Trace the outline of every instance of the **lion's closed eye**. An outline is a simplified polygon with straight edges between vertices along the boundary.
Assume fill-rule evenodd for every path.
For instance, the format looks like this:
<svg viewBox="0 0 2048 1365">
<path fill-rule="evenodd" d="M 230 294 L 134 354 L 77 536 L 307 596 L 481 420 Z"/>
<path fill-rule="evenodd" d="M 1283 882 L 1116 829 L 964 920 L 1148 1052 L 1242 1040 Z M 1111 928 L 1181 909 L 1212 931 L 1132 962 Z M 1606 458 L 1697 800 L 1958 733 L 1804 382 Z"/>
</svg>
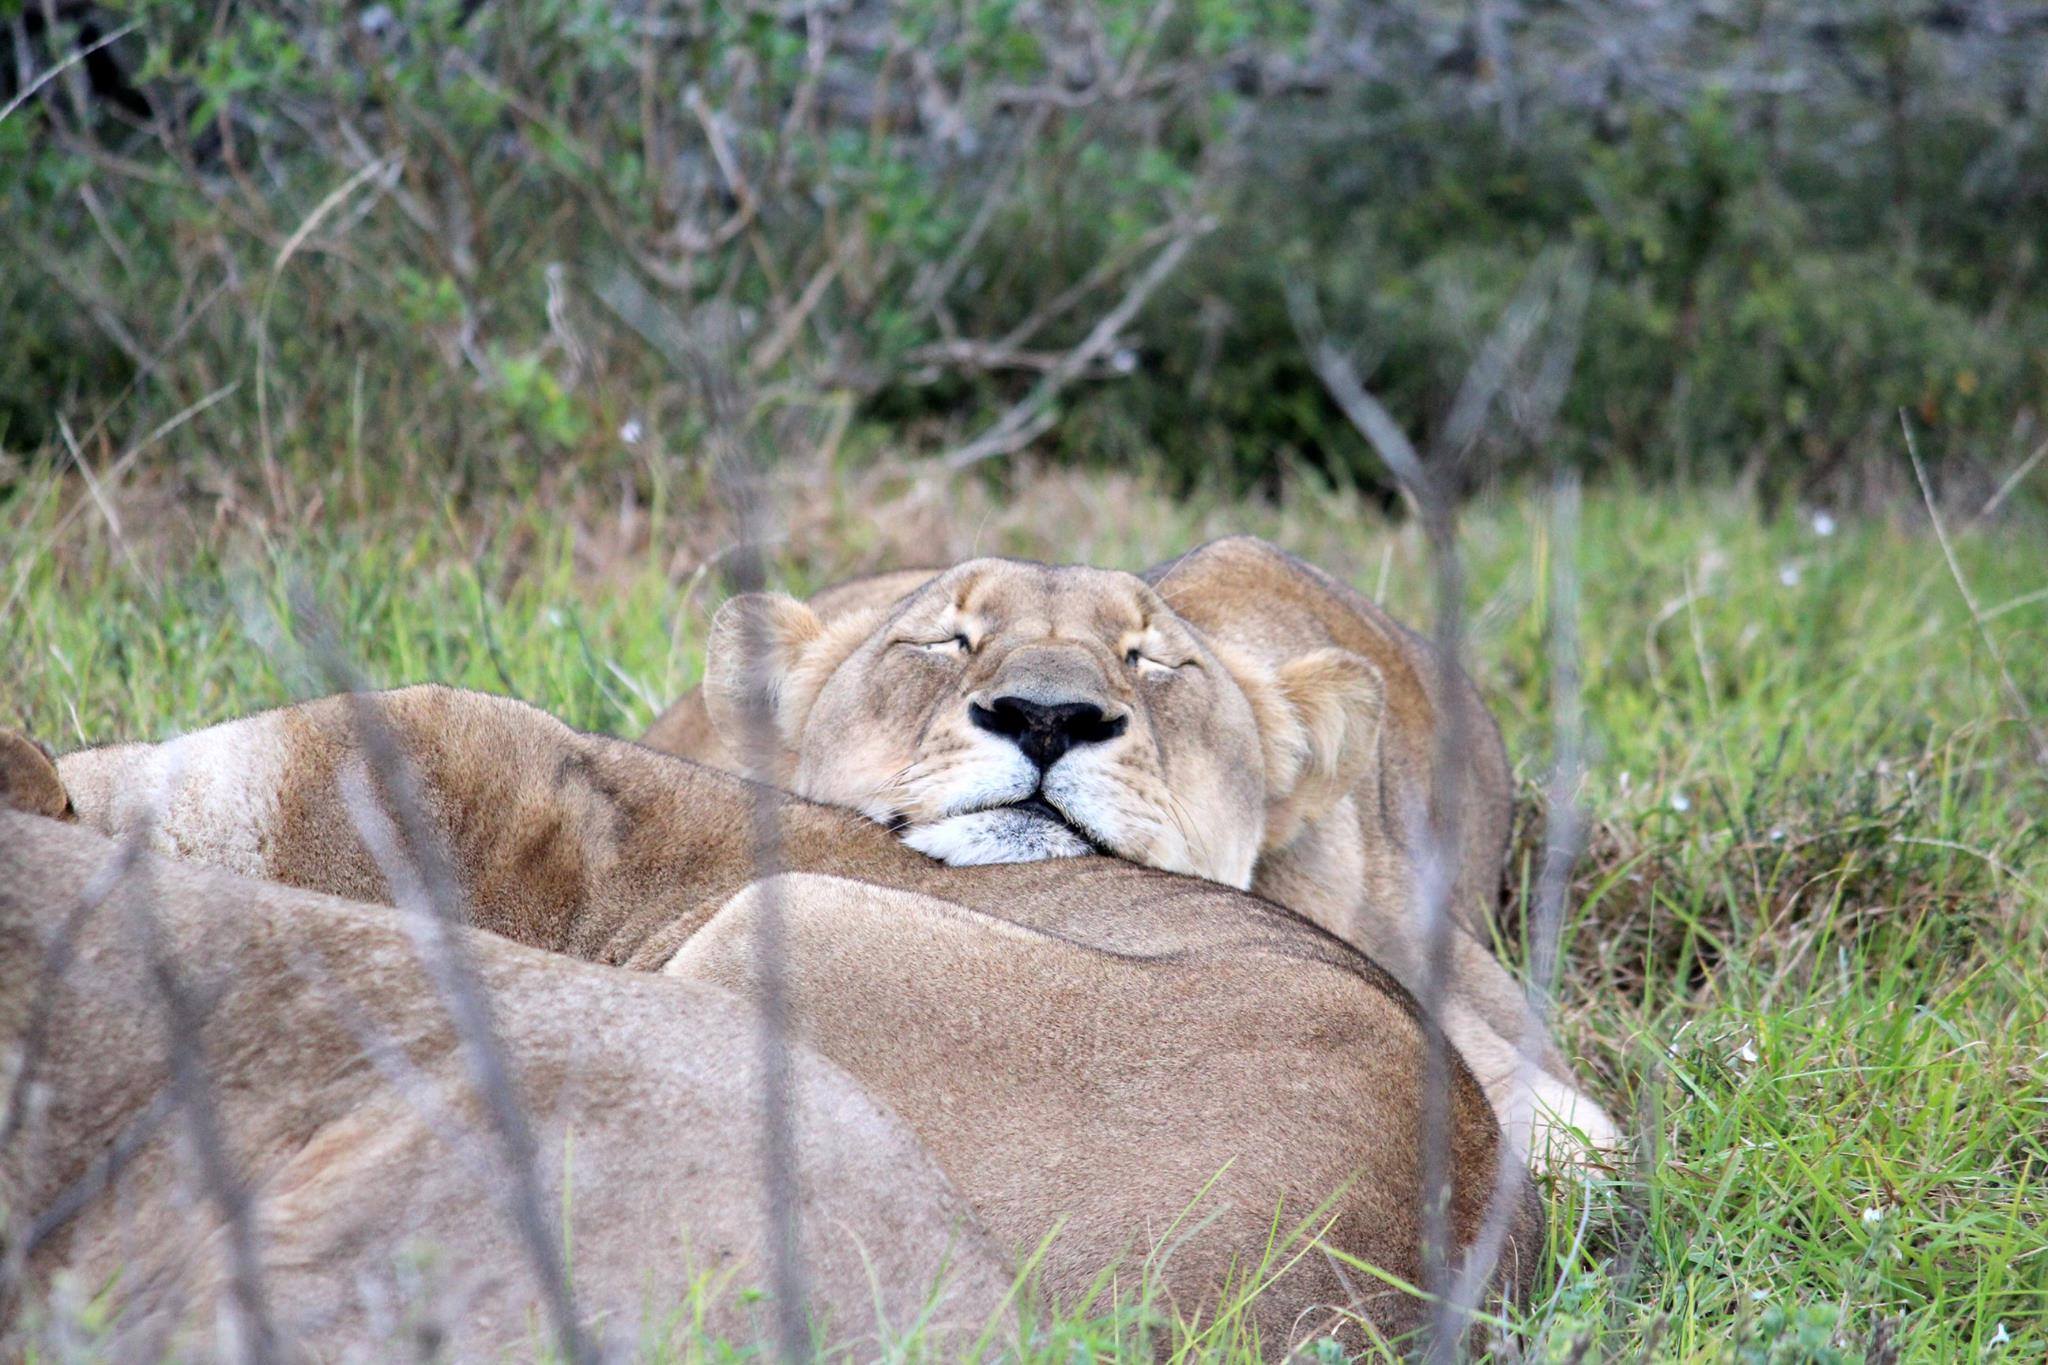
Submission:
<svg viewBox="0 0 2048 1365">
<path fill-rule="evenodd" d="M 1192 659 L 1165 654 L 1154 654 L 1142 646 L 1134 645 L 1127 649 L 1124 656 L 1126 666 L 1135 670 L 1142 676 L 1153 677 L 1167 677 L 1194 665 Z"/>
<path fill-rule="evenodd" d="M 973 643 L 966 634 L 957 632 L 946 637 L 935 639 L 908 639 L 897 641 L 898 645 L 905 646 L 934 655 L 947 656 L 963 656 L 973 652 Z"/>
</svg>

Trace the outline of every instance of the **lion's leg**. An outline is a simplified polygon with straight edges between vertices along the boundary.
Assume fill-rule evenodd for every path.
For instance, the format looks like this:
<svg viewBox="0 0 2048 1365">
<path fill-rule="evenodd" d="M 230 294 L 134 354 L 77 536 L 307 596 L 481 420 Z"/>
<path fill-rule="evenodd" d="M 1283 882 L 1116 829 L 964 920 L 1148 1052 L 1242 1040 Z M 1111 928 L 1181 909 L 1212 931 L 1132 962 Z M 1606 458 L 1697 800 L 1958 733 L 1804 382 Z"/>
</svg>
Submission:
<svg viewBox="0 0 2048 1365">
<path fill-rule="evenodd" d="M 1571 1167 L 1589 1157 L 1620 1152 L 1625 1142 L 1618 1125 L 1566 1070 L 1545 1064 L 1548 1036 L 1534 1040 L 1537 1045 L 1528 1051 L 1473 1009 L 1460 982 L 1454 981 L 1443 1011 L 1445 1035 L 1480 1083 L 1512 1146 L 1541 1172 Z M 1502 971 L 1489 953 L 1471 944 L 1464 955 L 1482 955 L 1495 972 Z"/>
<path fill-rule="evenodd" d="M 1532 1166 L 1544 1171 L 1572 1164 L 1589 1153 L 1615 1153 L 1623 1146 L 1622 1132 L 1600 1104 L 1579 1084 L 1549 1033 L 1533 1014 L 1526 992 L 1488 947 L 1455 922 L 1451 929 L 1450 978 L 1445 994 L 1444 1031 L 1480 1082 L 1513 1144 L 1528 1153 Z"/>
<path fill-rule="evenodd" d="M 648 934 L 676 919 L 696 897 L 717 898 L 744 882 L 750 802 L 738 781 L 618 741 L 582 734 L 537 710 L 503 698 L 436 686 L 331 698 L 254 715 L 154 745 L 123 745 L 66 754 L 56 767 L 84 824 L 110 834 L 140 828 L 157 851 L 272 881 L 390 905 L 406 899 L 455 903 L 470 922 L 533 945 L 609 961 L 623 960 Z M 730 866 L 734 885 L 717 885 Z"/>
<path fill-rule="evenodd" d="M 1450 978 L 1443 993 L 1445 1034 L 1474 1072 L 1513 1140 L 1526 1147 L 1539 1169 L 1561 1164 L 1588 1147 L 1605 1152 L 1621 1146 L 1621 1132 L 1599 1104 L 1577 1083 L 1550 1034 L 1533 1018 L 1524 988 L 1462 918 L 1454 915 L 1448 928 Z M 1412 908 L 1401 895 L 1376 896 L 1367 891 L 1342 917 L 1325 915 L 1318 921 L 1381 965 L 1419 999 L 1427 994 L 1427 944 Z M 1399 886 L 1408 875 L 1403 864 L 1357 875 L 1372 886 Z M 1571 1137 L 1573 1127 L 1585 1131 L 1584 1139 Z"/>
</svg>

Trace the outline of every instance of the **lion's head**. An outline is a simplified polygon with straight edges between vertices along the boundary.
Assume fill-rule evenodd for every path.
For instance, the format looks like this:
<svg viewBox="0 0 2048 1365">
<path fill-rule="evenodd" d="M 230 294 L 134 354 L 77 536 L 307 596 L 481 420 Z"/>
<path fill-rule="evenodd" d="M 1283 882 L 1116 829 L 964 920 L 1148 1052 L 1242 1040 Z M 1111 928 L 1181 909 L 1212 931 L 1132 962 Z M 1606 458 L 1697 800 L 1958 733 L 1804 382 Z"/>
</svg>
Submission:
<svg viewBox="0 0 2048 1365">
<path fill-rule="evenodd" d="M 1314 650 L 1274 667 L 1210 644 L 1141 579 L 1125 572 L 979 558 L 938 574 L 906 594 L 825 613 L 785 595 L 753 594 L 728 602 L 713 624 L 703 693 L 711 723 L 737 750 L 750 725 L 769 739 L 766 771 L 804 796 L 861 811 L 927 854 L 956 864 L 1010 862 L 1101 852 L 1246 888 L 1260 853 L 1342 798 L 1373 761 L 1382 701 L 1381 675 L 1365 658 L 1341 649 Z"/>
</svg>

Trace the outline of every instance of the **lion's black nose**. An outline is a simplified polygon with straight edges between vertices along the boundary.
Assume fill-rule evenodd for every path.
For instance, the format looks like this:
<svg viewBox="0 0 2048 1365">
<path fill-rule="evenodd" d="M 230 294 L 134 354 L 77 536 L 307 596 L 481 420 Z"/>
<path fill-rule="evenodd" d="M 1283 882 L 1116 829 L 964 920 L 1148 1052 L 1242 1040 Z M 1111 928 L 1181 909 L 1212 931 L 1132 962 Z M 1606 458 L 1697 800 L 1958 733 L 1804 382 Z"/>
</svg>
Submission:
<svg viewBox="0 0 2048 1365">
<path fill-rule="evenodd" d="M 1124 717 L 1109 718 L 1100 706 L 1085 702 L 1044 703 L 1017 696 L 1001 696 L 986 706 L 970 702 L 970 718 L 977 727 L 1012 740 L 1036 766 L 1045 770 L 1076 745 L 1106 741 L 1122 734 L 1127 725 Z"/>
</svg>

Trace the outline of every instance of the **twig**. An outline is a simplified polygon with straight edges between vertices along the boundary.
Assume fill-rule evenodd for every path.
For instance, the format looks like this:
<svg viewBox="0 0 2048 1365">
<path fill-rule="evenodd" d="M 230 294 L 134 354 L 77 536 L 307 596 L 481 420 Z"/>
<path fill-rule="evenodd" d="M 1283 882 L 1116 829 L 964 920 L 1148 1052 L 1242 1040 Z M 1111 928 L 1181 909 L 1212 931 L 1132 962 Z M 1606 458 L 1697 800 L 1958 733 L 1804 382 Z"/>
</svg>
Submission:
<svg viewBox="0 0 2048 1365">
<path fill-rule="evenodd" d="M 124 833 L 108 860 L 86 883 L 77 902 L 45 946 L 27 1016 L 21 1032 L 0 1126 L 0 1149 L 37 1140 L 38 1078 L 59 1004 L 58 993 L 76 958 L 78 941 L 87 924 L 146 852 L 148 831 L 155 821 L 136 820 Z M 28 1259 L 40 1244 L 88 1203 L 96 1176 L 107 1181 L 132 1159 L 133 1149 L 117 1138 L 102 1161 L 46 1206 L 26 1231 L 15 1236 L 12 1227 L 0 1265 L 0 1323 L 12 1320 Z M 128 1130 L 139 1146 L 169 1111 L 169 1098 L 160 1096 L 153 1109 L 161 1110 L 156 1121 Z"/>
<path fill-rule="evenodd" d="M 1934 531 L 1948 568 L 1988 655 L 1994 664 L 2014 711 L 2014 718 L 2026 731 L 2034 746 L 2036 762 L 2048 768 L 2048 739 L 2033 718 L 2029 704 L 2013 678 L 2003 652 L 1991 631 L 1958 561 L 1930 485 L 1906 411 L 1902 408 L 1899 414 L 1907 450 Z"/>
<path fill-rule="evenodd" d="M 99 511 L 117 548 L 133 573 L 155 603 L 162 603 L 161 589 L 153 576 L 144 570 L 128 541 L 118 516 L 65 419 L 60 416 L 58 420 L 59 430 L 86 485 L 90 498 Z"/>
<path fill-rule="evenodd" d="M 2001 484 L 1974 516 L 1972 521 L 1981 521 L 1991 516 L 2011 493 L 2048 455 L 2048 440 L 2044 440 Z"/>
<path fill-rule="evenodd" d="M 287 265 L 319 225 L 357 189 L 379 175 L 389 176 L 401 168 L 401 158 L 396 155 L 366 163 L 320 200 L 283 243 L 272 264 L 259 307 L 256 324 L 256 393 L 261 457 L 274 494 L 278 486 L 268 402 L 269 319 L 279 281 Z"/>
<path fill-rule="evenodd" d="M 184 1116 L 186 1132 L 206 1192 L 225 1226 L 229 1266 L 229 1295 L 239 1322 L 232 1339 L 239 1359 L 260 1363 L 278 1359 L 280 1345 L 269 1307 L 256 1227 L 254 1195 L 236 1171 L 215 1092 L 204 1036 L 208 1012 L 185 983 L 171 957 L 153 907 L 155 902 L 149 860 L 137 859 L 133 887 L 124 899 L 149 966 L 149 974 L 162 1000 L 171 1076 L 171 1093 Z"/>
<path fill-rule="evenodd" d="M 598 1358 L 578 1319 L 557 1233 L 541 1193 L 536 1142 L 517 1089 L 509 1054 L 496 1029 L 489 994 L 463 931 L 462 892 L 445 848 L 429 823 L 412 768 L 397 738 L 322 626 L 314 631 L 312 660 L 331 688 L 348 696 L 351 722 L 383 808 L 368 800 L 355 803 L 361 836 L 392 887 L 394 905 L 415 912 L 403 917 L 463 1050 L 472 1081 L 511 1170 L 506 1208 L 538 1283 L 563 1357 L 574 1365 Z M 301 619 L 324 620 L 312 603 L 302 600 L 296 606 Z"/>
<path fill-rule="evenodd" d="M 1047 326 L 1065 316 L 1085 298 L 1124 271 L 1147 252 L 1174 237 L 1179 229 L 1178 221 L 1169 220 L 1153 227 L 1127 243 L 1107 253 L 1076 281 L 1033 309 L 1031 313 L 993 343 L 996 348 L 1007 350 L 1021 348 Z"/>
<path fill-rule="evenodd" d="M 1214 227 L 1214 219 L 1204 216 L 1184 220 L 1178 232 L 1131 285 L 1119 302 L 1098 321 L 1090 333 L 1034 386 L 1031 391 L 978 437 L 941 458 L 942 467 L 953 472 L 1022 448 L 1057 420 L 1046 409 L 1074 378 L 1104 353 L 1196 242 Z"/>
<path fill-rule="evenodd" d="M 1438 1309 L 1425 1356 L 1432 1361 L 1449 1360 L 1457 1351 L 1462 1326 L 1443 1320 L 1451 1289 L 1448 1207 L 1453 1173 L 1448 1163 L 1452 1053 L 1442 1022 L 1451 966 L 1452 925 L 1449 902 L 1455 887 L 1454 862 L 1459 841 L 1468 740 L 1462 706 L 1445 706 L 1439 713 L 1428 808 L 1399 813 L 1413 829 L 1417 880 L 1415 910 L 1424 966 L 1416 994 L 1424 1035 L 1424 1091 L 1418 1123 L 1421 1154 L 1420 1221 L 1423 1231 L 1423 1287 Z M 1421 523 L 1427 542 L 1435 592 L 1434 638 L 1441 696 L 1455 694 L 1461 649 L 1463 576 L 1456 544 L 1455 513 L 1444 487 L 1382 404 L 1366 390 L 1342 352 L 1321 335 L 1306 288 L 1290 285 L 1289 300 L 1318 376 L 1350 420 L 1380 456 Z"/>
<path fill-rule="evenodd" d="M 1051 112 L 1043 106 L 1033 110 L 1017 127 L 1010 140 L 1009 154 L 981 190 L 981 202 L 975 215 L 946 258 L 938 265 L 924 267 L 908 292 L 907 302 L 921 320 L 939 307 L 971 257 L 973 251 L 1008 200 L 1010 190 Z"/>
<path fill-rule="evenodd" d="M 786 1365 L 811 1357 L 807 1277 L 801 1260 L 795 1167 L 796 1145 L 791 1089 L 785 923 L 778 874 L 782 868 L 780 815 L 781 799 L 777 793 L 779 730 L 772 709 L 775 667 L 763 621 L 751 613 L 742 634 L 741 666 L 745 680 L 740 758 L 749 779 L 756 906 L 754 949 L 761 986 L 758 1045 L 763 1072 L 763 1153 L 770 1230 L 777 1351 Z M 724 562 L 730 591 L 758 592 L 766 581 L 760 546 L 768 539 L 765 481 L 746 436 L 734 418 L 734 405 L 707 404 L 726 418 L 716 435 L 712 475 L 720 501 L 728 507 L 739 535 L 735 551 Z"/>
<path fill-rule="evenodd" d="M 686 248 L 699 252 L 723 246 L 752 224 L 758 213 L 758 202 L 749 182 L 720 125 L 717 113 L 709 104 L 699 87 L 693 84 L 685 93 L 685 103 L 700 124 L 717 165 L 738 206 L 735 212 L 718 228 L 698 241 L 685 242 Z M 679 224 L 678 232 L 679 240 L 683 238 Z"/>
<path fill-rule="evenodd" d="M 1551 705 L 1554 756 L 1541 863 L 1532 914 L 1527 1008 L 1517 1052 L 1516 1090 L 1529 1091 L 1540 1070 L 1540 1053 L 1547 1034 L 1564 910 L 1572 870 L 1583 845 L 1585 819 L 1578 792 L 1583 770 L 1584 727 L 1578 633 L 1579 584 L 1576 559 L 1579 534 L 1580 489 L 1576 478 L 1561 473 L 1553 484 L 1550 615 Z M 1466 1321 L 1477 1308 L 1500 1257 L 1528 1179 L 1527 1153 L 1507 1142 L 1502 1143 L 1485 1220 L 1453 1288 L 1447 1308 L 1451 1323 Z"/>
<path fill-rule="evenodd" d="M 1326 337 L 1311 291 L 1297 281 L 1289 280 L 1286 293 L 1292 319 L 1317 376 L 1352 426 L 1363 435 L 1393 475 L 1398 489 L 1410 512 L 1420 518 L 1423 502 L 1433 481 L 1408 436 L 1384 405 L 1364 387 L 1346 354 Z"/>
<path fill-rule="evenodd" d="M 756 375 L 764 374 L 780 361 L 797 339 L 805 323 L 823 299 L 827 289 L 839 276 L 848 258 L 859 250 L 863 241 L 863 233 L 857 228 L 836 246 L 799 295 L 777 320 L 772 330 L 753 350 L 748 361 L 749 373 Z"/>
<path fill-rule="evenodd" d="M 141 20 L 134 20 L 87 46 L 71 53 L 63 60 L 41 74 L 24 88 L 0 110 L 0 123 L 4 123 L 20 106 L 33 97 L 46 85 L 71 67 L 136 30 L 141 24 Z"/>
<path fill-rule="evenodd" d="M 1449 1210 L 1456 1174 L 1450 1164 L 1452 1048 L 1443 1023 L 1451 983 L 1453 931 L 1451 899 L 1455 889 L 1457 852 L 1461 843 L 1469 738 L 1464 706 L 1443 707 L 1432 759 L 1433 773 L 1428 811 L 1411 813 L 1421 824 L 1418 907 L 1425 967 L 1418 998 L 1425 1026 L 1425 1087 L 1420 1124 L 1423 1143 L 1422 1211 L 1425 1242 L 1424 1285 L 1440 1306 L 1424 1358 L 1436 1363 L 1455 1358 L 1465 1323 L 1444 1313 L 1452 1286 Z M 1464 574 L 1456 542 L 1455 511 L 1440 481 L 1431 481 L 1423 507 L 1423 521 L 1435 583 L 1435 642 L 1440 696 L 1453 696 L 1458 685 L 1462 651 Z"/>
<path fill-rule="evenodd" d="M 808 1280 L 800 1250 L 783 915 L 777 875 L 782 865 L 776 728 L 766 703 L 772 666 L 758 623 L 750 621 L 742 641 L 742 666 L 748 684 L 739 753 L 751 782 L 750 820 L 757 891 L 754 947 L 761 990 L 758 1045 L 763 1075 L 763 1171 L 777 1355 L 789 1365 L 811 1357 Z M 708 425 L 714 493 L 735 526 L 736 542 L 719 560 L 729 593 L 758 592 L 766 580 L 762 547 L 773 539 L 764 473 L 747 430 L 752 416 L 736 380 L 738 339 L 713 316 L 692 329 L 652 298 L 622 271 L 601 282 L 597 296 L 692 381 Z"/>
<path fill-rule="evenodd" d="M 1347 418 L 1380 457 L 1425 532 L 1434 580 L 1439 694 L 1449 698 L 1461 684 L 1463 571 L 1458 553 L 1452 493 L 1459 466 L 1477 442 L 1484 420 L 1503 393 L 1526 440 L 1542 445 L 1575 362 L 1588 281 L 1582 264 L 1569 257 L 1534 268 L 1469 368 L 1427 462 L 1385 406 L 1363 385 L 1345 352 L 1328 339 L 1309 289 L 1290 281 L 1287 304 L 1313 369 Z M 1424 1026 L 1424 1092 L 1420 1123 L 1423 1163 L 1420 1213 L 1424 1236 L 1423 1285 L 1436 1304 L 1424 1357 L 1433 1363 L 1455 1360 L 1503 1249 L 1527 1180 L 1526 1153 L 1503 1140 L 1484 1219 L 1458 1272 L 1450 1269 L 1448 1212 L 1453 1174 L 1449 1167 L 1451 1047 L 1442 1022 L 1451 980 L 1454 925 L 1449 902 L 1456 886 L 1465 781 L 1470 765 L 1464 706 L 1443 706 L 1433 754 L 1429 810 L 1406 812 L 1418 848 L 1416 913 L 1425 963 L 1416 994 Z M 1566 816 L 1553 828 L 1538 911 L 1538 954 L 1553 955 L 1577 830 L 1575 820 Z M 1560 696 L 1558 797 L 1552 808 L 1568 810 L 1575 795 L 1578 720 L 1575 657 L 1558 674 L 1569 678 L 1570 697 Z M 1530 993 L 1528 1017 L 1518 1047 L 1517 1082 L 1525 1087 L 1533 1075 L 1547 1015 L 1550 969 L 1546 955 Z M 1551 315 L 1561 314 L 1554 340 L 1533 377 L 1517 387 L 1510 382 Z M 1566 500 L 1575 515 L 1576 491 Z"/>
<path fill-rule="evenodd" d="M 224 1224 L 228 1264 L 231 1337 L 223 1354 L 260 1364 L 279 1358 L 280 1345 L 268 1304 L 251 1191 L 236 1172 L 216 1098 L 203 1034 L 209 1010 L 187 986 L 170 955 L 154 907 L 157 902 L 147 851 L 149 839 L 183 774 L 175 759 L 126 826 L 112 856 L 86 887 L 47 949 L 0 1140 L 13 1141 L 25 1127 L 34 1074 L 47 1045 L 57 988 L 75 960 L 78 940 L 92 914 L 116 895 L 128 914 L 151 981 L 162 1001 L 170 1088 L 122 1130 L 107 1152 L 43 1211 L 18 1248 L 10 1249 L 7 1279 L 10 1296 L 28 1252 L 79 1212 L 136 1155 L 173 1111 L 181 1114 L 204 1192 Z"/>
</svg>

